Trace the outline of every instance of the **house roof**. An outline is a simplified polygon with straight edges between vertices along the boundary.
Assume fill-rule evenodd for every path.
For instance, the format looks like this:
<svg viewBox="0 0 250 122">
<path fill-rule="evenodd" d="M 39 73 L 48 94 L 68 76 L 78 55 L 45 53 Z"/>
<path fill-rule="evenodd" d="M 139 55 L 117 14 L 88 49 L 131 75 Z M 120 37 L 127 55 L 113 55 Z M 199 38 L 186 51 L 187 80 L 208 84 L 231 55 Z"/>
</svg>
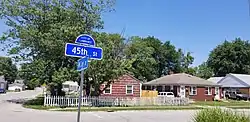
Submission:
<svg viewBox="0 0 250 122">
<path fill-rule="evenodd" d="M 16 83 L 12 83 L 14 84 L 9 84 L 9 87 L 17 86 L 22 87 L 24 86 L 24 84 Z"/>
<path fill-rule="evenodd" d="M 176 73 L 178 74 L 167 75 L 151 81 L 143 84 L 148 85 L 187 85 L 204 86 L 221 86 L 217 84 L 212 82 L 198 77 L 183 73 Z"/>
<path fill-rule="evenodd" d="M 78 83 L 73 81 L 66 81 L 62 84 L 65 85 L 78 86 Z"/>
<path fill-rule="evenodd" d="M 236 74 L 230 73 L 226 76 L 231 76 L 241 81 L 242 82 L 243 82 L 248 85 L 250 86 L 250 75 L 246 74 Z M 220 81 L 222 81 L 221 79 Z"/>
<path fill-rule="evenodd" d="M 211 82 L 217 83 L 223 78 L 225 77 L 212 77 L 206 80 L 211 81 L 213 81 Z"/>
<path fill-rule="evenodd" d="M 15 80 L 15 83 L 22 83 L 20 84 L 24 83 L 24 80 Z"/>
</svg>

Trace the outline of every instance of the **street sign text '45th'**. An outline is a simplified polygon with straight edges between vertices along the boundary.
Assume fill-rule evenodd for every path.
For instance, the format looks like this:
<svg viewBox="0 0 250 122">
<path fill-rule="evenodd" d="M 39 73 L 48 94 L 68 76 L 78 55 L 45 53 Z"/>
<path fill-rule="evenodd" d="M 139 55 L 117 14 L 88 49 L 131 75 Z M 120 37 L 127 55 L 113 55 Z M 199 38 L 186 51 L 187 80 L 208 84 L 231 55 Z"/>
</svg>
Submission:
<svg viewBox="0 0 250 122">
<path fill-rule="evenodd" d="M 74 44 L 70 43 L 66 43 L 65 50 L 65 54 L 66 56 L 77 57 L 85 57 L 85 56 L 89 58 L 90 59 L 94 59 L 101 60 L 102 58 L 102 48 L 92 47 L 90 47 L 82 45 Z"/>
</svg>

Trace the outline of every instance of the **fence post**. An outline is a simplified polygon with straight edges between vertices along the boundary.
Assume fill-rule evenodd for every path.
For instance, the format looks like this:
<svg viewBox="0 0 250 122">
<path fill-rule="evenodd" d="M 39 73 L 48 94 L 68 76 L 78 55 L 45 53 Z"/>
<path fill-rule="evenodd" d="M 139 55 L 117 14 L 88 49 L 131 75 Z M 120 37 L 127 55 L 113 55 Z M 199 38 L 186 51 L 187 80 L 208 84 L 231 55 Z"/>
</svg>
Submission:
<svg viewBox="0 0 250 122">
<path fill-rule="evenodd" d="M 46 106 L 46 95 L 44 93 L 44 106 Z"/>
</svg>

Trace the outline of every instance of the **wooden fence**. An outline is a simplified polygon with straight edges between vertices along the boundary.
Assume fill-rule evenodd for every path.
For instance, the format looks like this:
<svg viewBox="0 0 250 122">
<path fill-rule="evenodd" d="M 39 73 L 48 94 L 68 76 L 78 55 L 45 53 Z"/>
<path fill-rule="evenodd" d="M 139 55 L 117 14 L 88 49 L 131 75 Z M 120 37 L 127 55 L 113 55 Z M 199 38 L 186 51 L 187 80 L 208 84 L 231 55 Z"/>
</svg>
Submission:
<svg viewBox="0 0 250 122">
<path fill-rule="evenodd" d="M 157 97 L 158 95 L 158 91 L 146 90 L 142 90 L 142 94 L 141 97 Z"/>
<path fill-rule="evenodd" d="M 82 100 L 82 106 L 99 106 L 97 107 L 104 106 L 143 106 L 162 105 L 188 105 L 189 103 L 189 99 L 187 98 L 179 98 L 159 97 L 128 97 L 124 98 L 112 97 L 83 97 Z M 71 97 L 51 96 L 45 96 L 44 99 L 44 106 L 58 106 L 71 107 L 78 106 L 78 98 L 76 97 Z"/>
</svg>

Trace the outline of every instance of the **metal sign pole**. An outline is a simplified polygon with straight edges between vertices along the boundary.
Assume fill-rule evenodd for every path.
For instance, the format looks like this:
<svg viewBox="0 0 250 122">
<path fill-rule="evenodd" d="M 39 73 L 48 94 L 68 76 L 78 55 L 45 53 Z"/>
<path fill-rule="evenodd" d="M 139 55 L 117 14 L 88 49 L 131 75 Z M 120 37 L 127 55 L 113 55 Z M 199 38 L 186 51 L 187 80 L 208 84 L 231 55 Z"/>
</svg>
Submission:
<svg viewBox="0 0 250 122">
<path fill-rule="evenodd" d="M 80 88 L 79 92 L 78 105 L 78 109 L 77 122 L 80 122 L 80 111 L 82 99 L 83 83 L 84 79 L 84 70 L 82 70 L 81 73 L 81 77 Z"/>
</svg>

